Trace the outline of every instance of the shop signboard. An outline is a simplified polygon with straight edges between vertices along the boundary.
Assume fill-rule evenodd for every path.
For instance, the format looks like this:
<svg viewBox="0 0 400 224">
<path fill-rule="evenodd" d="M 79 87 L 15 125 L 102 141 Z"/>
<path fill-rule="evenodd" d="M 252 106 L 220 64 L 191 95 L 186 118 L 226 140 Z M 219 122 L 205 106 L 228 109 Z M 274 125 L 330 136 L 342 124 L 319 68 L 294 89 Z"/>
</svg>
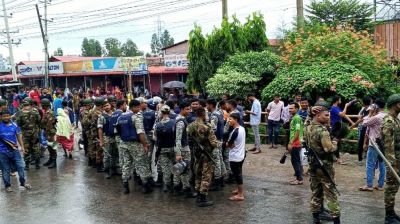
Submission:
<svg viewBox="0 0 400 224">
<path fill-rule="evenodd" d="M 105 58 L 103 59 L 96 59 L 92 60 L 93 66 L 93 71 L 114 71 L 114 69 L 116 65 L 116 58 Z"/>
<path fill-rule="evenodd" d="M 116 70 L 119 71 L 128 71 L 130 65 L 131 71 L 147 71 L 147 65 L 145 57 L 141 56 L 136 56 L 138 57 L 125 57 L 117 58 Z M 144 72 L 140 72 L 138 73 L 142 73 Z"/>
<path fill-rule="evenodd" d="M 71 62 L 65 62 L 64 65 L 64 69 L 65 73 L 79 73 L 83 71 L 83 63 L 84 65 L 83 61 L 75 61 Z"/>
<path fill-rule="evenodd" d="M 45 72 L 45 68 L 44 64 L 34 64 L 32 65 L 20 65 L 18 66 L 18 70 L 21 75 L 43 75 Z M 49 74 L 62 74 L 64 71 L 63 63 L 61 62 L 50 62 L 49 65 Z"/>
<path fill-rule="evenodd" d="M 166 55 L 164 56 L 165 66 L 167 69 L 170 68 L 187 68 L 189 64 L 189 62 L 187 58 L 187 54 L 179 54 L 177 55 Z"/>
</svg>

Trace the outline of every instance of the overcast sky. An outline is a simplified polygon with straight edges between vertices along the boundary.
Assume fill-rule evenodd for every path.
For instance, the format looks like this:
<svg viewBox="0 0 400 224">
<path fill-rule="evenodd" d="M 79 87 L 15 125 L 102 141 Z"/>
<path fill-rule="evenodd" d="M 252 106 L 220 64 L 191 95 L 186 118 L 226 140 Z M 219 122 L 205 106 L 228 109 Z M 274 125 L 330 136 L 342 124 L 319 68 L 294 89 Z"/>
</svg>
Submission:
<svg viewBox="0 0 400 224">
<path fill-rule="evenodd" d="M 176 42 L 188 39 L 188 35 L 194 23 L 199 24 L 205 33 L 210 32 L 214 26 L 220 27 L 222 8 L 221 0 L 95 0 L 52 0 L 52 4 L 48 7 L 49 19 L 53 18 L 53 22 L 49 22 L 49 54 L 59 47 L 63 49 L 65 55 L 79 55 L 81 51 L 81 45 L 83 37 L 94 38 L 103 43 L 107 37 L 117 37 L 122 43 L 129 37 L 137 44 L 140 50 L 150 53 L 150 42 L 152 34 L 157 31 L 159 17 L 163 29 L 168 29 Z M 37 0 L 6 0 L 8 12 L 13 14 L 9 21 L 11 31 L 20 31 L 11 35 L 14 40 L 21 39 L 21 45 L 13 47 L 15 61 L 29 60 L 43 60 L 43 44 L 40 34 L 38 19 L 34 5 Z M 296 14 L 296 0 L 228 0 L 228 9 L 229 15 L 235 14 L 242 22 L 251 12 L 259 11 L 264 15 L 267 26 L 267 32 L 268 38 L 274 38 L 279 35 L 278 28 L 283 26 L 290 27 Z M 0 48 L 0 52 L 5 58 L 9 55 L 7 46 L 3 44 Z M 5 29 L 3 18 L 1 18 L 0 26 Z M 5 35 L 3 35 L 1 43 L 6 41 Z M 304 0 L 304 5 L 308 4 L 310 0 Z M 39 10 L 43 15 L 43 7 Z M 43 2 L 38 4 L 43 6 Z"/>
</svg>

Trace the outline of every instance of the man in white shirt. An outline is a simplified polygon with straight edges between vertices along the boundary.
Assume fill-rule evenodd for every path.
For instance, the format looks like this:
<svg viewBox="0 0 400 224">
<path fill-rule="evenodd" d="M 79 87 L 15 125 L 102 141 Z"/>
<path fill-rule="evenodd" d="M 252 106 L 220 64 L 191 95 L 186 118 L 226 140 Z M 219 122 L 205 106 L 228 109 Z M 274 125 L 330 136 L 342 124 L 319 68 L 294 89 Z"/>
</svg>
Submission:
<svg viewBox="0 0 400 224">
<path fill-rule="evenodd" d="M 252 103 L 252 106 L 251 111 L 245 111 L 245 113 L 250 115 L 250 125 L 252 128 L 254 135 L 255 144 L 253 148 L 248 151 L 254 151 L 253 154 L 256 154 L 261 153 L 260 146 L 259 123 L 260 125 L 261 119 L 261 105 L 258 99 L 256 99 L 255 94 L 252 93 L 247 96 L 248 101 Z"/>
<path fill-rule="evenodd" d="M 284 105 L 283 101 L 280 100 L 280 95 L 276 94 L 273 101 L 269 103 L 266 109 L 267 114 L 266 115 L 268 119 L 268 123 L 267 125 L 269 140 L 271 144 L 270 148 L 277 148 L 276 145 L 277 140 L 279 133 L 281 116 Z"/>
</svg>

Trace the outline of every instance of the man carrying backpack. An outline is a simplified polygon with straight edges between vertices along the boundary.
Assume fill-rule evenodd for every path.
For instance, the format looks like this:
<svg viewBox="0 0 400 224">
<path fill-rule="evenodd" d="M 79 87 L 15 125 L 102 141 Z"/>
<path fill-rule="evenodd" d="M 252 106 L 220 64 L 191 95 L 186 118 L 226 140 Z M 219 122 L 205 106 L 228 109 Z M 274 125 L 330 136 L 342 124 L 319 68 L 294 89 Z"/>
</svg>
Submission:
<svg viewBox="0 0 400 224">
<path fill-rule="evenodd" d="M 175 120 L 170 118 L 170 106 L 164 105 L 161 109 L 162 116 L 160 121 L 155 125 L 155 135 L 157 151 L 156 157 L 158 158 L 158 162 L 161 168 L 161 171 L 163 175 L 163 191 L 168 192 L 171 188 L 171 175 L 172 175 L 171 171 L 175 158 L 174 148 L 175 144 L 174 133 Z"/>
</svg>

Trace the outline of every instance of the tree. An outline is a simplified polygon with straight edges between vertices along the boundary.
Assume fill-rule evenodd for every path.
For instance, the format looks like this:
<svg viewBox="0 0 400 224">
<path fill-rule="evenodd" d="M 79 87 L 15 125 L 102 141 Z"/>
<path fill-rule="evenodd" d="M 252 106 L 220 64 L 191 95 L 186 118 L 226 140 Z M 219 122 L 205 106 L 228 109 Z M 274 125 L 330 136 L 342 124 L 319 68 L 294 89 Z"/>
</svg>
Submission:
<svg viewBox="0 0 400 224">
<path fill-rule="evenodd" d="M 247 50 L 250 51 L 261 51 L 265 50 L 268 46 L 269 44 L 268 39 L 266 35 L 266 26 L 263 15 L 259 13 L 253 13 L 251 18 L 251 16 L 247 16 L 247 21 L 244 26 L 244 31 L 245 37 L 248 43 L 247 44 Z"/>
<path fill-rule="evenodd" d="M 174 38 L 171 37 L 169 32 L 168 30 L 164 30 L 160 37 L 155 33 L 152 35 L 151 44 L 151 49 L 153 54 L 157 54 L 157 55 L 162 53 L 162 48 L 169 46 L 174 44 Z"/>
<path fill-rule="evenodd" d="M 374 15 L 374 8 L 372 4 L 366 3 L 362 3 L 358 0 L 324 0 L 322 1 L 312 0 L 309 6 L 307 6 L 308 18 L 311 23 L 321 23 L 326 24 L 331 27 L 336 27 L 339 25 L 344 25 L 349 24 L 357 30 L 357 31 L 366 30 L 372 31 L 373 27 L 372 18 L 373 13 Z"/>
<path fill-rule="evenodd" d="M 58 49 L 54 51 L 53 55 L 56 56 L 63 56 L 63 51 L 61 47 L 58 47 L 60 48 L 56 48 Z"/>
<path fill-rule="evenodd" d="M 130 39 L 126 39 L 128 40 L 122 45 L 121 49 L 121 53 L 123 57 L 127 57 L 138 56 L 143 55 L 143 52 L 138 50 L 138 48 L 136 44 Z"/>
<path fill-rule="evenodd" d="M 105 45 L 103 52 L 104 50 L 104 55 L 111 57 L 120 57 L 121 55 L 121 44 L 119 40 L 115 38 L 106 38 L 104 42 L 104 47 Z"/>
<path fill-rule="evenodd" d="M 102 56 L 102 49 L 101 45 L 99 41 L 94 39 L 90 39 L 84 38 L 82 44 L 81 51 L 82 49 L 82 56 L 87 57 L 98 57 Z"/>
</svg>

